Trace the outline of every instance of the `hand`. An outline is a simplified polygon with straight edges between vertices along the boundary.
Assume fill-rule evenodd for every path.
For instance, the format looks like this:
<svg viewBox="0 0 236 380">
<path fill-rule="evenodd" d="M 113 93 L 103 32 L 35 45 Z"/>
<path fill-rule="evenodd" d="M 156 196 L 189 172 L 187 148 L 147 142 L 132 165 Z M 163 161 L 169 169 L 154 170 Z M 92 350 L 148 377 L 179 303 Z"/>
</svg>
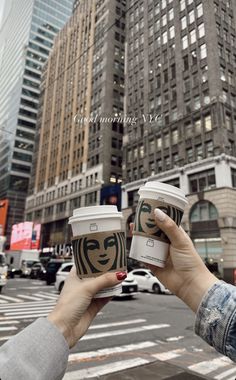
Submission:
<svg viewBox="0 0 236 380">
<path fill-rule="evenodd" d="M 146 265 L 161 282 L 167 288 L 181 299 L 195 312 L 196 312 L 204 294 L 211 286 L 219 280 L 209 271 L 196 251 L 192 242 L 188 235 L 182 228 L 177 226 L 175 222 L 160 209 L 155 209 L 155 218 L 157 226 L 167 235 L 170 241 L 169 255 L 167 259 L 166 266 L 162 268 L 147 264 Z"/>
<path fill-rule="evenodd" d="M 54 324 L 61 332 L 64 336 L 70 348 L 74 346 L 77 342 L 85 333 L 98 312 L 108 303 L 111 298 L 101 298 L 93 299 L 96 293 L 107 287 L 112 287 L 123 281 L 127 277 L 126 272 L 112 273 L 107 273 L 98 277 L 83 281 L 78 278 L 75 267 L 73 267 L 66 281 L 57 303 L 55 307 L 48 317 L 48 320 Z"/>
</svg>

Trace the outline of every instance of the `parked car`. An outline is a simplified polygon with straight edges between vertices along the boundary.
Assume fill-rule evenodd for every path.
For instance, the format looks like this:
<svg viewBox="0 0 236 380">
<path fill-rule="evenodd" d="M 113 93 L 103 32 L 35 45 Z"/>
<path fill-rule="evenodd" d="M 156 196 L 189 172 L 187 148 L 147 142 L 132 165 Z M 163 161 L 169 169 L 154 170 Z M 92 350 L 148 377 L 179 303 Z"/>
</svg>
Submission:
<svg viewBox="0 0 236 380">
<path fill-rule="evenodd" d="M 139 290 L 137 281 L 131 273 L 128 273 L 127 277 L 126 278 L 122 283 L 122 293 L 118 296 L 116 297 L 129 297 L 129 298 L 134 296 L 138 293 L 138 289 Z"/>
<path fill-rule="evenodd" d="M 131 274 L 128 274 L 127 278 L 122 282 L 122 293 L 118 296 L 116 297 L 131 297 L 137 294 L 138 290 L 138 286 L 137 282 Z M 67 276 L 71 269 L 73 265 L 72 261 L 71 263 L 66 263 L 62 264 L 60 268 L 56 274 L 56 278 L 55 287 L 58 292 L 62 292 L 61 291 L 63 287 Z"/>
<path fill-rule="evenodd" d="M 65 280 L 73 265 L 73 262 L 66 262 L 68 263 L 63 263 L 59 269 L 56 274 L 56 278 L 55 287 L 57 291 L 61 292 L 64 285 Z"/>
<path fill-rule="evenodd" d="M 31 269 L 33 265 L 39 263 L 39 261 L 29 260 L 23 260 L 21 264 L 20 272 L 21 277 L 29 277 L 31 273 Z"/>
<path fill-rule="evenodd" d="M 137 281 L 139 290 L 147 291 L 156 293 L 157 294 L 165 293 L 166 294 L 170 294 L 170 291 L 167 289 L 165 287 L 156 277 L 149 269 L 136 269 L 130 272 L 134 277 Z"/>
<path fill-rule="evenodd" d="M 65 264 L 65 260 L 63 259 L 51 259 L 47 265 L 46 269 L 45 278 L 47 285 L 49 285 L 53 283 L 55 283 L 56 279 L 56 274 L 59 269 L 64 262 Z"/>
<path fill-rule="evenodd" d="M 41 262 L 40 262 L 33 264 L 33 265 L 31 269 L 30 278 L 33 279 L 38 279 L 45 280 L 46 269 L 45 268 Z"/>
</svg>

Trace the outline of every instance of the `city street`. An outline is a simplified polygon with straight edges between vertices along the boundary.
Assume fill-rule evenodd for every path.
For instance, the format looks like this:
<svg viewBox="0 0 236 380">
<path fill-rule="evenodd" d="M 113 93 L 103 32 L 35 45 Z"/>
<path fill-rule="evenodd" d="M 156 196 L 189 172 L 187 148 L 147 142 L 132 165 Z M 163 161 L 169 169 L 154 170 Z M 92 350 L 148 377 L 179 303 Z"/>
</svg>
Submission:
<svg viewBox="0 0 236 380">
<path fill-rule="evenodd" d="M 228 380 L 234 380 L 236 375 L 236 369 L 233 362 L 219 354 L 193 333 L 194 315 L 186 306 L 173 295 L 157 295 L 146 293 L 140 293 L 132 300 L 125 299 L 113 300 L 98 316 L 86 335 L 71 352 L 67 372 L 63 380 L 84 379 L 98 377 L 111 374 L 112 379 L 115 372 L 129 369 L 155 362 L 162 364 L 167 368 L 168 364 L 176 365 L 176 374 L 180 372 L 179 368 L 192 371 L 209 379 Z M 46 316 L 56 302 L 58 296 L 53 286 L 46 286 L 43 281 L 16 278 L 9 280 L 0 297 L 0 344 L 5 343 L 7 339 L 17 333 L 38 317 Z M 138 375 L 131 375 L 126 379 L 139 379 Z M 125 378 L 122 373 L 114 378 L 118 379 Z"/>
</svg>

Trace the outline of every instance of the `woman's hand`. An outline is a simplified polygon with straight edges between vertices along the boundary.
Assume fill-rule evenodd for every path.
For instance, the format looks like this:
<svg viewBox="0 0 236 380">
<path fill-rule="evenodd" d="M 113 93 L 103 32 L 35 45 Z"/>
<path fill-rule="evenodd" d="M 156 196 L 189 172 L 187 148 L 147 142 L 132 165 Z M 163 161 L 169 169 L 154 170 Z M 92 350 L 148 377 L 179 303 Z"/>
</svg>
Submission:
<svg viewBox="0 0 236 380">
<path fill-rule="evenodd" d="M 146 264 L 151 270 L 165 286 L 167 288 L 181 299 L 195 312 L 196 312 L 204 294 L 211 286 L 219 280 L 209 271 L 196 251 L 191 240 L 185 231 L 180 226 L 179 228 L 172 219 L 159 209 L 155 209 L 155 218 L 157 226 L 167 235 L 170 241 L 169 255 L 168 256 L 165 268 L 157 267 L 153 265 Z"/>
<path fill-rule="evenodd" d="M 61 332 L 67 341 L 70 348 L 74 346 L 80 338 L 84 335 L 94 318 L 104 305 L 108 303 L 111 298 L 101 298 L 93 299 L 96 293 L 107 287 L 112 287 L 123 281 L 126 277 L 126 272 L 112 273 L 107 273 L 98 277 L 83 281 L 78 278 L 75 267 L 73 267 L 66 281 L 57 303 L 55 307 L 48 317 L 48 320 L 52 322 Z"/>
</svg>

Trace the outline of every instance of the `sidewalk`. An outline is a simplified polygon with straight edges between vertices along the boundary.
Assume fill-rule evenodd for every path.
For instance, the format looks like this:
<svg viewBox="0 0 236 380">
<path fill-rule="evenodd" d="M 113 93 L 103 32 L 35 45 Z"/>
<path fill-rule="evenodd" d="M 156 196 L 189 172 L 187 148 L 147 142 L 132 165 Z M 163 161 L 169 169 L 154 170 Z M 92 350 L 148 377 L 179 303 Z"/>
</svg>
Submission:
<svg viewBox="0 0 236 380">
<path fill-rule="evenodd" d="M 99 376 L 99 379 L 104 380 L 165 380 L 198 380 L 209 379 L 209 377 L 199 375 L 189 371 L 183 369 L 179 367 L 165 362 L 159 361 L 154 361 L 156 362 L 145 365 L 115 373 L 109 375 Z"/>
</svg>

